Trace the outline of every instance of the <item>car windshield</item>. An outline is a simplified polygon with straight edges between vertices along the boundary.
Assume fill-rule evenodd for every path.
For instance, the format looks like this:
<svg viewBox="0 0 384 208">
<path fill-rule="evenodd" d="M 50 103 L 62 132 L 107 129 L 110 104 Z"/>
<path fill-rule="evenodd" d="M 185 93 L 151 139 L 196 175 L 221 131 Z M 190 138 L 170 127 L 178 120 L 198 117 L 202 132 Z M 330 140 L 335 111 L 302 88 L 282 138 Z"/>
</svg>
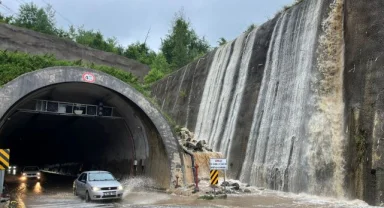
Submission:
<svg viewBox="0 0 384 208">
<path fill-rule="evenodd" d="M 26 167 L 25 166 L 24 171 L 38 171 L 39 170 L 38 167 Z"/>
<path fill-rule="evenodd" d="M 109 173 L 90 173 L 89 176 L 89 181 L 104 181 L 115 180 L 115 178 Z"/>
</svg>

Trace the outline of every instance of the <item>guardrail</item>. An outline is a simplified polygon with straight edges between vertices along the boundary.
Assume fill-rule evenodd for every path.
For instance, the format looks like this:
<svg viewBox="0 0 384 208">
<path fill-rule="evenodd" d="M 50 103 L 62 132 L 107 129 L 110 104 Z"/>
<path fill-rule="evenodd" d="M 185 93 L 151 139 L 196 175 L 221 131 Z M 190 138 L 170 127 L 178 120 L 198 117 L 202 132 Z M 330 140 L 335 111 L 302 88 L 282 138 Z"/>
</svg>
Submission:
<svg viewBox="0 0 384 208">
<path fill-rule="evenodd" d="M 74 162 L 70 162 L 72 163 L 57 164 L 45 165 L 44 168 L 41 169 L 41 171 L 46 173 L 59 175 L 76 177 L 78 173 L 80 168 L 81 168 L 82 164 Z"/>
<path fill-rule="evenodd" d="M 69 174 L 67 174 L 58 172 L 43 170 L 40 171 L 42 172 L 52 174 L 66 176 L 73 177 L 77 177 L 77 175 Z"/>
</svg>

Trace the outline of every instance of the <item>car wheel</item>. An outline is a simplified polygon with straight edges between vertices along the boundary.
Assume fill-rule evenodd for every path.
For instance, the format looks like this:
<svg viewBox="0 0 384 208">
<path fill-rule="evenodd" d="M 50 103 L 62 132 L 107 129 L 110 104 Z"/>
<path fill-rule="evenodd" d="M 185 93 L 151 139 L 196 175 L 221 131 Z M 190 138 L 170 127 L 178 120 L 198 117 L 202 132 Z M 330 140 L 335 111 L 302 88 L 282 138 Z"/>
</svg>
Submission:
<svg viewBox="0 0 384 208">
<path fill-rule="evenodd" d="M 86 202 L 90 202 L 91 201 L 88 191 L 87 191 L 85 195 L 85 200 Z"/>
</svg>

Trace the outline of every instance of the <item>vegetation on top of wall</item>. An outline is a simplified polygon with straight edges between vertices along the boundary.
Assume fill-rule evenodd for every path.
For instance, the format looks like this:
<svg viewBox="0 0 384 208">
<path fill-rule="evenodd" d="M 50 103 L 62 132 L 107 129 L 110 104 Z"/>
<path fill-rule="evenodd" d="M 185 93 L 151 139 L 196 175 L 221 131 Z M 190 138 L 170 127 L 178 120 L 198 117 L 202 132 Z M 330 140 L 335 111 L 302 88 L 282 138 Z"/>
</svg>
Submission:
<svg viewBox="0 0 384 208">
<path fill-rule="evenodd" d="M 257 25 L 256 24 L 253 24 L 249 25 L 246 31 L 243 32 L 246 33 L 248 34 L 249 33 L 256 28 L 257 28 Z"/>
<path fill-rule="evenodd" d="M 275 14 L 278 15 L 288 10 L 294 6 L 304 1 L 305 0 L 295 0 L 292 4 L 283 6 L 284 7 Z"/>
<path fill-rule="evenodd" d="M 131 73 L 112 67 L 100 65 L 96 65 L 92 63 L 83 62 L 82 60 L 72 61 L 57 60 L 52 54 L 38 55 L 32 55 L 20 52 L 12 52 L 0 50 L 0 87 L 21 75 L 30 72 L 49 67 L 58 66 L 75 66 L 84 67 L 104 72 L 117 78 L 132 86 L 146 96 L 150 94 L 145 90 L 145 86 L 140 83 L 139 82 L 138 78 Z"/>
<path fill-rule="evenodd" d="M 225 38 L 221 37 L 218 42 L 217 40 L 218 45 L 219 43 L 219 46 L 225 45 L 227 42 L 227 40 Z"/>
<path fill-rule="evenodd" d="M 56 26 L 55 11 L 52 6 L 48 4 L 47 8 L 42 8 L 31 2 L 20 5 L 18 14 L 15 16 L 4 16 L 0 14 L 0 22 L 33 30 L 39 32 L 70 40 L 83 45 L 96 49 L 117 54 L 133 59 L 150 66 L 151 70 L 144 80 L 148 84 L 152 83 L 162 78 L 208 52 L 211 50 L 210 46 L 203 36 L 201 39 L 194 30 L 182 11 L 176 14 L 172 22 L 171 28 L 166 37 L 162 39 L 161 50 L 157 53 L 151 49 L 146 43 L 147 36 L 143 42 L 138 41 L 130 44 L 126 47 L 120 45 L 115 37 L 110 38 L 106 38 L 100 31 L 88 30 L 81 26 L 80 27 L 70 26 L 68 31 Z"/>
</svg>

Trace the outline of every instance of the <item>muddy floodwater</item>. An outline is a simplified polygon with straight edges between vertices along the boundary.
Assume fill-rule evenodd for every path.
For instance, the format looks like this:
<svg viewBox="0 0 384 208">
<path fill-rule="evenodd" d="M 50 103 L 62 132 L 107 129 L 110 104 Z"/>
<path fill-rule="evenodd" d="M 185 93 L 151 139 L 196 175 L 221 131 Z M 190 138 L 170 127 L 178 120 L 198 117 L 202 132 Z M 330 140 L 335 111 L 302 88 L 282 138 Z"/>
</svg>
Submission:
<svg viewBox="0 0 384 208">
<path fill-rule="evenodd" d="M 170 194 L 142 188 L 148 182 L 144 179 L 134 179 L 123 181 L 126 190 L 122 201 L 95 202 L 87 203 L 82 199 L 72 194 L 72 179 L 58 176 L 47 176 L 40 182 L 35 181 L 23 182 L 14 178 L 10 181 L 9 177 L 7 183 L 11 191 L 13 203 L 10 207 L 21 208 L 31 207 L 32 208 L 63 208 L 118 207 L 235 207 L 268 207 L 285 208 L 289 207 L 302 208 L 329 208 L 338 207 L 342 208 L 359 207 L 370 207 L 365 202 L 358 200 L 351 201 L 339 199 L 325 198 L 303 194 L 295 194 L 279 192 L 267 190 L 259 190 L 254 187 L 250 187 L 253 193 L 229 194 L 227 199 L 222 199 L 206 200 L 198 199 L 198 195 L 182 196 L 174 194 Z M 202 183 L 202 189 L 207 191 L 207 188 Z"/>
</svg>

